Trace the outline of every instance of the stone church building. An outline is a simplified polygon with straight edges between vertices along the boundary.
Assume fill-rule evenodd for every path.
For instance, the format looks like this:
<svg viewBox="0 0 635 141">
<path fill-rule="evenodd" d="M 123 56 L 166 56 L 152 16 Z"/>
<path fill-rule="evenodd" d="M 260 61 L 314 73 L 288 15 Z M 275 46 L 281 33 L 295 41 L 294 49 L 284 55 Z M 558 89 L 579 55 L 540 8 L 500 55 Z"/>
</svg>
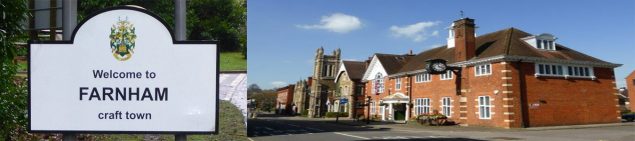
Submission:
<svg viewBox="0 0 635 141">
<path fill-rule="evenodd" d="M 309 107 L 308 102 L 309 98 L 308 96 L 310 93 L 311 78 L 310 77 L 306 80 L 301 80 L 297 82 L 296 82 L 293 95 L 293 105 L 298 114 L 300 114 L 306 112 L 307 108 Z"/>
<path fill-rule="evenodd" d="M 331 55 L 324 54 L 324 50 L 321 46 L 316 52 L 316 56 L 315 56 L 313 73 L 311 82 L 309 98 L 308 117 L 321 117 L 325 115 L 327 111 L 327 104 L 331 104 L 328 101 L 329 96 L 333 94 L 336 89 L 334 81 L 337 72 L 339 68 L 340 62 L 340 49 L 334 50 Z"/>
</svg>

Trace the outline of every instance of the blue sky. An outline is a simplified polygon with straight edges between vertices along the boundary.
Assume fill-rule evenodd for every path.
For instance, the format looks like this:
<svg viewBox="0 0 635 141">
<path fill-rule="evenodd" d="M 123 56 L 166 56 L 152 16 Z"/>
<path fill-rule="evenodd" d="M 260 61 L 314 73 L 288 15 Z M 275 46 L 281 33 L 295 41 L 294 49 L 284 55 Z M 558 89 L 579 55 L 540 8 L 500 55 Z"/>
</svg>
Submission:
<svg viewBox="0 0 635 141">
<path fill-rule="evenodd" d="M 589 0 L 569 1 L 551 1 L 543 0 L 521 1 L 487 0 L 463 1 L 456 0 L 434 1 L 396 0 L 392 1 L 370 0 L 322 1 L 274 0 L 249 0 L 248 5 L 248 62 L 249 84 L 257 84 L 262 88 L 272 88 L 294 83 L 311 75 L 316 48 L 323 47 L 327 53 L 341 47 L 343 60 L 363 60 L 375 53 L 385 53 L 402 54 L 412 50 L 416 53 L 438 46 L 446 44 L 447 30 L 452 21 L 461 18 L 459 11 L 464 11 L 464 16 L 475 19 L 477 36 L 511 27 L 515 27 L 532 34 L 550 33 L 556 36 L 558 43 L 603 60 L 624 65 L 615 69 L 618 87 L 624 86 L 626 75 L 635 69 L 635 0 L 613 1 L 593 1 Z"/>
</svg>

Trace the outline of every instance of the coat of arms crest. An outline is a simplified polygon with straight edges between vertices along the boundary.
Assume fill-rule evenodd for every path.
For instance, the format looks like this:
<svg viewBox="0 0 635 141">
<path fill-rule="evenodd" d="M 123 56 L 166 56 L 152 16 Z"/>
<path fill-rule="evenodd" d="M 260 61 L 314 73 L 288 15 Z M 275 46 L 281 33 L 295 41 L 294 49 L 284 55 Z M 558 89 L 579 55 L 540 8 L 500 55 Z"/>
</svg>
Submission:
<svg viewBox="0 0 635 141">
<path fill-rule="evenodd" d="M 131 57 L 134 52 L 136 35 L 135 33 L 135 29 L 134 25 L 127 20 L 128 19 L 124 20 L 119 19 L 117 23 L 116 23 L 111 27 L 110 40 L 110 45 L 113 55 L 117 60 L 121 61 L 125 61 L 131 58 Z"/>
</svg>

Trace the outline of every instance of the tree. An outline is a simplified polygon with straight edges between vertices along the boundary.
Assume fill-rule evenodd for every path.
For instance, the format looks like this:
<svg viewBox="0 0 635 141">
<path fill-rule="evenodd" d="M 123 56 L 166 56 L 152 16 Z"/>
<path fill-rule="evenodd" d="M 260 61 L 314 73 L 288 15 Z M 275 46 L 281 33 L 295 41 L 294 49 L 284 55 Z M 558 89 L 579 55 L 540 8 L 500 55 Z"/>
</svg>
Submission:
<svg viewBox="0 0 635 141">
<path fill-rule="evenodd" d="M 248 97 L 255 100 L 255 107 L 261 110 L 266 111 L 271 111 L 275 109 L 277 103 L 276 98 L 277 100 L 277 91 L 276 93 L 275 88 L 273 89 L 268 89 L 262 90 L 255 84 L 251 84 L 248 88 Z"/>
<path fill-rule="evenodd" d="M 15 60 L 17 53 L 17 47 L 16 42 L 24 42 L 26 38 L 22 24 L 28 15 L 27 0 L 2 0 L 0 3 L 0 7 L 2 22 L 0 25 L 0 139 L 9 140 L 27 140 L 19 137 L 19 135 L 26 133 L 27 113 L 27 95 L 26 86 L 23 80 L 20 80 L 15 77 L 17 71 L 18 65 Z"/>
<path fill-rule="evenodd" d="M 256 84 L 252 84 L 248 86 L 247 93 L 248 97 L 254 94 L 257 94 L 262 93 L 262 89 Z"/>
<path fill-rule="evenodd" d="M 187 40 L 218 40 L 221 51 L 241 51 L 246 59 L 246 28 L 247 6 L 245 0 L 191 0 L 187 2 Z M 141 0 L 91 0 L 89 1 L 79 1 L 78 13 L 80 21 L 97 9 L 102 9 L 122 5 L 135 5 L 143 7 L 159 16 L 168 24 L 169 28 L 174 28 L 174 0 L 159 0 L 155 1 Z"/>
<path fill-rule="evenodd" d="M 188 38 L 193 40 L 214 39 L 220 41 L 220 46 L 226 51 L 246 51 L 246 27 L 247 7 L 245 0 L 197 0 L 195 1 L 188 1 L 188 20 L 193 24 L 188 24 L 188 27 L 191 31 Z"/>
</svg>

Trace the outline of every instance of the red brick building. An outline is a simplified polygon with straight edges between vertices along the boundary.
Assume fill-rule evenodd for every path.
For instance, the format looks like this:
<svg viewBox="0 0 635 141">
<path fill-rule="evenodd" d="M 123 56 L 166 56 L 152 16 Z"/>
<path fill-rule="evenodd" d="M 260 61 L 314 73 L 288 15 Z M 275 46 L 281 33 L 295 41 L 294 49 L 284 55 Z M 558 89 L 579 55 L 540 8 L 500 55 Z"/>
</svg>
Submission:
<svg viewBox="0 0 635 141">
<path fill-rule="evenodd" d="M 465 126 L 485 126 L 510 128 L 621 122 L 617 102 L 615 78 L 613 69 L 622 65 L 608 62 L 589 56 L 557 43 L 554 35 L 548 34 L 533 35 L 515 28 L 510 28 L 485 34 L 476 37 L 474 19 L 464 18 L 453 23 L 447 45 L 427 50 L 418 54 L 393 55 L 387 54 L 375 54 L 362 79 L 365 83 L 365 94 L 371 98 L 370 114 L 378 120 L 391 121 L 403 121 L 414 118 L 419 115 L 432 113 L 436 111 L 447 116 L 451 120 Z M 426 61 L 432 59 L 442 59 L 447 61 L 448 67 L 457 68 L 444 74 L 429 74 L 426 70 Z"/>
<path fill-rule="evenodd" d="M 625 79 L 626 79 L 626 86 L 628 93 L 628 94 L 630 101 L 630 109 L 631 111 L 635 111 L 635 97 L 634 99 L 635 93 L 635 70 L 629 74 Z"/>
<path fill-rule="evenodd" d="M 294 89 L 295 85 L 290 85 L 277 89 L 276 109 L 276 113 L 278 114 L 289 115 L 294 114 L 293 107 L 293 97 Z"/>
</svg>

